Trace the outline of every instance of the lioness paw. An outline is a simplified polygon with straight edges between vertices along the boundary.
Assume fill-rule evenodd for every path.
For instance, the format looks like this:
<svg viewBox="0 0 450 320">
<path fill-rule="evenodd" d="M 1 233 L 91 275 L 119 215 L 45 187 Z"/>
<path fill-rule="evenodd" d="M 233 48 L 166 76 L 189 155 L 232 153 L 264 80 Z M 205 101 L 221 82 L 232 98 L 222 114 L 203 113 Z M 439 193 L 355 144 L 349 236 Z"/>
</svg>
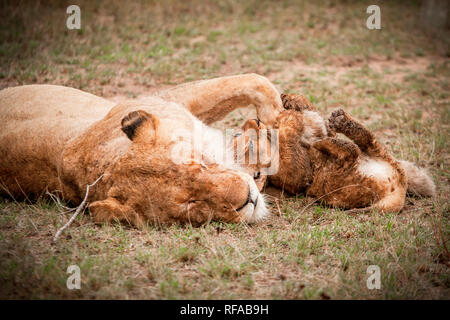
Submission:
<svg viewBox="0 0 450 320">
<path fill-rule="evenodd" d="M 128 223 L 137 227 L 142 227 L 144 223 L 139 215 L 130 207 L 123 205 L 113 198 L 108 198 L 108 199 L 92 202 L 94 203 L 89 204 L 89 212 L 95 223 L 99 224 L 106 223 L 117 222 Z"/>
</svg>

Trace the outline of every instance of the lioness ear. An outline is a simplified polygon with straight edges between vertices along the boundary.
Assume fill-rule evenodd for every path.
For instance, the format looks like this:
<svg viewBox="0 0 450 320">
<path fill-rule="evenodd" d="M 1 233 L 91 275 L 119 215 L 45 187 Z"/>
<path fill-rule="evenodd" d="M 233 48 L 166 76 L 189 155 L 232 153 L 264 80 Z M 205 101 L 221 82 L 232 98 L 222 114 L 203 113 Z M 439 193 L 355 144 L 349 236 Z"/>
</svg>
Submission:
<svg viewBox="0 0 450 320">
<path fill-rule="evenodd" d="M 141 139 L 145 137 L 149 138 L 149 140 L 153 140 L 155 136 L 156 131 L 159 124 L 159 118 L 142 110 L 137 110 L 130 113 L 122 119 L 121 124 L 121 129 L 127 136 L 130 140 L 135 141 L 138 139 Z"/>
</svg>

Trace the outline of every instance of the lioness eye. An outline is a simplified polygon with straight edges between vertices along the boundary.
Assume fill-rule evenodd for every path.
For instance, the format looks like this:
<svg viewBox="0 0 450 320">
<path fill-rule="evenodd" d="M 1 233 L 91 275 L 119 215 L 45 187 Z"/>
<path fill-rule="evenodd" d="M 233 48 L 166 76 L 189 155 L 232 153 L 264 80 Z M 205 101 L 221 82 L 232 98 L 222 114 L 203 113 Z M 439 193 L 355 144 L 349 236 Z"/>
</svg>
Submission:
<svg viewBox="0 0 450 320">
<path fill-rule="evenodd" d="M 260 172 L 255 172 L 254 175 L 254 179 L 258 179 L 260 176 Z"/>
</svg>

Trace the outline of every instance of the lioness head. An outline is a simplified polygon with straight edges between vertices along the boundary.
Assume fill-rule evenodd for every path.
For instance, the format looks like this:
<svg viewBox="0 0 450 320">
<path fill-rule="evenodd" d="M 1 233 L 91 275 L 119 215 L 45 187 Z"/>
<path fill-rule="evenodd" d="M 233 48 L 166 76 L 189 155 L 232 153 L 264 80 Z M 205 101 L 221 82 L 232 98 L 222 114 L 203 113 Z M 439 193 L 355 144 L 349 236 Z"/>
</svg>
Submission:
<svg viewBox="0 0 450 320">
<path fill-rule="evenodd" d="M 93 202 L 90 206 L 90 211 L 96 221 L 115 220 L 127 220 L 135 224 L 141 224 L 147 221 L 159 223 L 184 222 L 196 224 L 211 220 L 220 220 L 228 222 L 256 222 L 267 214 L 265 203 L 252 177 L 245 172 L 226 167 L 220 163 L 206 163 L 191 159 L 188 154 L 184 159 L 174 159 L 173 151 L 179 142 L 172 133 L 178 128 L 186 128 L 186 135 L 192 134 L 183 118 L 161 118 L 142 109 L 128 113 L 122 120 L 121 129 L 132 143 L 110 169 L 109 187 L 106 200 Z M 182 137 L 189 140 L 189 137 Z"/>
</svg>

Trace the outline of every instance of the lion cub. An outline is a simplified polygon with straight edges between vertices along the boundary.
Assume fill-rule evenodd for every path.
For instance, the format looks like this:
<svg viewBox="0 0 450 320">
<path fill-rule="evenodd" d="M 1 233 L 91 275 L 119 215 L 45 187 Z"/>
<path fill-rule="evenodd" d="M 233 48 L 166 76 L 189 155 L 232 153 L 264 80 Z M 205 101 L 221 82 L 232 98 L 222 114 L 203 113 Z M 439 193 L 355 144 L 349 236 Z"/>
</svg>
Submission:
<svg viewBox="0 0 450 320">
<path fill-rule="evenodd" d="M 424 170 L 409 162 L 396 160 L 376 138 L 370 131 L 341 109 L 334 111 L 326 123 L 318 114 L 316 110 L 308 100 L 300 95 L 281 95 L 282 99 L 285 110 L 280 114 L 274 127 L 279 128 L 280 172 L 268 178 L 271 183 L 292 193 L 306 191 L 307 195 L 312 196 L 331 206 L 358 211 L 379 210 L 383 212 L 398 212 L 404 207 L 406 192 L 431 197 L 435 191 L 435 187 L 431 179 Z M 336 133 L 341 133 L 350 139 L 337 138 Z"/>
<path fill-rule="evenodd" d="M 332 206 L 346 209 L 367 207 L 367 209 L 377 209 L 381 211 L 398 212 L 403 208 L 407 187 L 407 180 L 405 172 L 400 164 L 376 139 L 373 134 L 344 111 L 340 109 L 333 112 L 329 120 L 330 129 L 343 134 L 351 140 L 329 137 L 313 143 L 309 154 L 313 165 L 313 180 L 307 191 L 307 195 L 314 196 Z"/>
</svg>

